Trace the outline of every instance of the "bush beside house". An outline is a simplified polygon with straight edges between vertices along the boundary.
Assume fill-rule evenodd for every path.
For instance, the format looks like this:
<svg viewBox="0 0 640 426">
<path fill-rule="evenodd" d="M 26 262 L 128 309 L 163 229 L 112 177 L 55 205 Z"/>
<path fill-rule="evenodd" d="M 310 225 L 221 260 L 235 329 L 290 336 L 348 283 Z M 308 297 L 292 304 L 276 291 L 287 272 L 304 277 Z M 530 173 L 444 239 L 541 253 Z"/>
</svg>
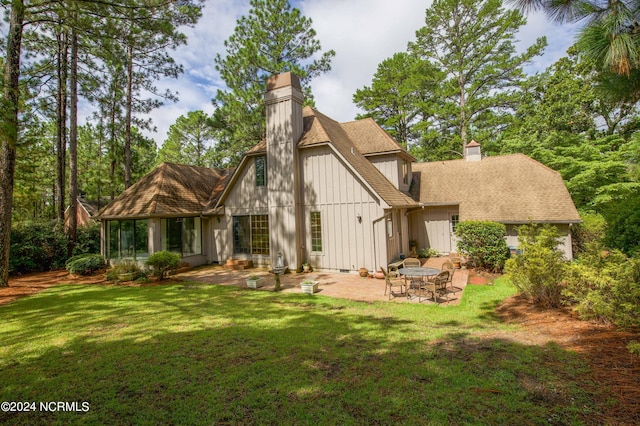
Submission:
<svg viewBox="0 0 640 426">
<path fill-rule="evenodd" d="M 471 257 L 475 262 L 478 267 L 496 272 L 502 271 L 506 260 L 509 255 L 508 247 L 505 240 L 506 234 L 506 228 L 504 224 L 486 221 L 466 221 L 458 223 L 455 234 L 458 239 L 457 243 L 457 247 L 459 251 Z"/>
<path fill-rule="evenodd" d="M 165 279 L 169 272 L 178 268 L 180 261 L 180 255 L 166 251 L 159 251 L 150 255 L 145 264 L 152 269 L 152 273 L 160 280 Z"/>
</svg>

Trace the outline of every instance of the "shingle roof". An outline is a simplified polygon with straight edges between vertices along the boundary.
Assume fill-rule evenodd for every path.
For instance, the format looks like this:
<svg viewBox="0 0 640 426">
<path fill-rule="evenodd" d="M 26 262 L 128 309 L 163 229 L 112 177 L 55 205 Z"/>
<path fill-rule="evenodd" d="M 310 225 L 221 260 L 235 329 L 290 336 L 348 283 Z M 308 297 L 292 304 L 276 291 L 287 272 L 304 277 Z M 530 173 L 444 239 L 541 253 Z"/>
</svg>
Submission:
<svg viewBox="0 0 640 426">
<path fill-rule="evenodd" d="M 313 109 L 307 107 L 302 111 L 305 118 L 305 130 L 298 145 L 299 147 L 312 146 L 321 143 L 328 143 L 336 149 L 341 155 L 388 205 L 392 207 L 413 206 L 417 203 L 408 195 L 399 190 L 358 150 L 353 139 L 341 124 Z"/>
<path fill-rule="evenodd" d="M 224 186 L 223 183 L 233 171 L 175 164 L 165 162 L 130 187 L 110 203 L 98 212 L 97 216 L 102 219 L 117 218 L 171 217 L 201 214 L 209 202 L 216 202 Z"/>
<path fill-rule="evenodd" d="M 386 132 L 371 118 L 367 118 L 350 122 L 340 124 L 356 147 L 363 155 L 367 156 L 379 154 L 385 154 L 391 152 L 397 152 L 402 154 L 410 160 L 415 160 L 401 145 Z"/>
<path fill-rule="evenodd" d="M 480 161 L 470 162 L 463 160 L 444 161 L 413 164 L 413 171 L 419 173 L 419 202 L 429 205 L 459 204 L 460 220 L 488 220 L 506 223 L 544 222 L 573 223 L 580 221 L 580 217 L 559 173 L 522 154 L 509 155 L 484 158 Z"/>
</svg>

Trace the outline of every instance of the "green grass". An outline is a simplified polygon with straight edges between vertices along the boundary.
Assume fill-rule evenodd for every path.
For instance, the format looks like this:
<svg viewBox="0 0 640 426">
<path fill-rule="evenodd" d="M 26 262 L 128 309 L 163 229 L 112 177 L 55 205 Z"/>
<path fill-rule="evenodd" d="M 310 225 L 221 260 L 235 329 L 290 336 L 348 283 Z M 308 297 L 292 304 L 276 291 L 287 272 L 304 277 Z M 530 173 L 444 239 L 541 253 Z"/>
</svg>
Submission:
<svg viewBox="0 0 640 426">
<path fill-rule="evenodd" d="M 493 313 L 495 306 L 516 290 L 505 280 L 497 280 L 494 286 L 467 286 L 460 306 L 443 306 L 396 303 L 361 303 L 325 297 L 257 291 L 195 283 L 141 287 L 95 286 L 60 286 L 0 307 L 0 401 L 89 401 L 89 412 L 0 413 L 1 424 L 468 424 L 579 424 L 593 407 L 588 394 L 572 378 L 584 368 L 578 357 L 555 346 L 529 346 L 486 336 L 498 329 L 507 334 L 515 327 L 502 324 Z"/>
</svg>

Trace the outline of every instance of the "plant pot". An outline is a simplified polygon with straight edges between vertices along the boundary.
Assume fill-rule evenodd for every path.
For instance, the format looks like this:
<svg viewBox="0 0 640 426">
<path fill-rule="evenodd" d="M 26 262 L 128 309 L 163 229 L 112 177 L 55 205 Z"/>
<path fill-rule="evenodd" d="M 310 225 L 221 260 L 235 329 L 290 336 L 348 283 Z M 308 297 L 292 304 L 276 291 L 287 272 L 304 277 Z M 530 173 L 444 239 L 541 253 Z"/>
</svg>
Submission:
<svg viewBox="0 0 640 426">
<path fill-rule="evenodd" d="M 300 284 L 303 293 L 312 294 L 318 291 L 318 281 L 312 281 L 310 282 L 303 282 Z"/>
<path fill-rule="evenodd" d="M 368 277 L 369 273 L 368 269 L 363 267 L 364 268 L 359 268 L 359 275 L 364 278 Z"/>
<path fill-rule="evenodd" d="M 246 279 L 246 284 L 248 288 L 256 289 L 262 287 L 262 281 L 259 277 L 258 279 Z"/>
<path fill-rule="evenodd" d="M 125 282 L 128 281 L 132 281 L 138 278 L 138 274 L 135 272 L 130 272 L 128 273 L 124 273 L 118 274 L 118 277 L 119 281 Z"/>
<path fill-rule="evenodd" d="M 376 271 L 373 276 L 377 279 L 384 279 L 384 273 L 381 271 Z"/>
<path fill-rule="evenodd" d="M 303 265 L 302 268 L 303 272 L 306 273 L 310 272 L 311 270 L 311 269 L 310 265 Z"/>
</svg>

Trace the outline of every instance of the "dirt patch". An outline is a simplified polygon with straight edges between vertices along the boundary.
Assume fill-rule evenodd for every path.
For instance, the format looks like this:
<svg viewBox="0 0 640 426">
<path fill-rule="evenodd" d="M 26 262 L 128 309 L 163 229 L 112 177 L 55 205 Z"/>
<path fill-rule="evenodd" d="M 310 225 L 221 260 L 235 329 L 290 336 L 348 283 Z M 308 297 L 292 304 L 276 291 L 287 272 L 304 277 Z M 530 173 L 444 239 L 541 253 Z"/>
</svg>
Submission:
<svg viewBox="0 0 640 426">
<path fill-rule="evenodd" d="M 600 407 L 608 407 L 602 418 L 590 418 L 588 423 L 625 425 L 640 424 L 640 357 L 629 352 L 626 345 L 631 341 L 640 339 L 637 331 L 620 331 L 613 326 L 578 319 L 571 309 L 544 309 L 529 302 L 526 298 L 514 295 L 497 308 L 498 315 L 506 321 L 523 325 L 525 330 L 518 333 L 508 332 L 508 338 L 526 344 L 537 344 L 542 345 L 552 341 L 562 348 L 577 352 L 585 357 L 590 366 L 590 372 L 580 379 L 585 389 L 591 389 L 594 396 L 601 399 Z"/>
<path fill-rule="evenodd" d="M 59 270 L 39 273 L 33 273 L 9 278 L 9 287 L 0 288 L 0 305 L 8 303 L 21 297 L 37 293 L 55 285 L 64 284 L 89 284 L 106 283 L 104 272 L 90 276 L 79 276 L 71 275 L 65 270 Z"/>
</svg>

